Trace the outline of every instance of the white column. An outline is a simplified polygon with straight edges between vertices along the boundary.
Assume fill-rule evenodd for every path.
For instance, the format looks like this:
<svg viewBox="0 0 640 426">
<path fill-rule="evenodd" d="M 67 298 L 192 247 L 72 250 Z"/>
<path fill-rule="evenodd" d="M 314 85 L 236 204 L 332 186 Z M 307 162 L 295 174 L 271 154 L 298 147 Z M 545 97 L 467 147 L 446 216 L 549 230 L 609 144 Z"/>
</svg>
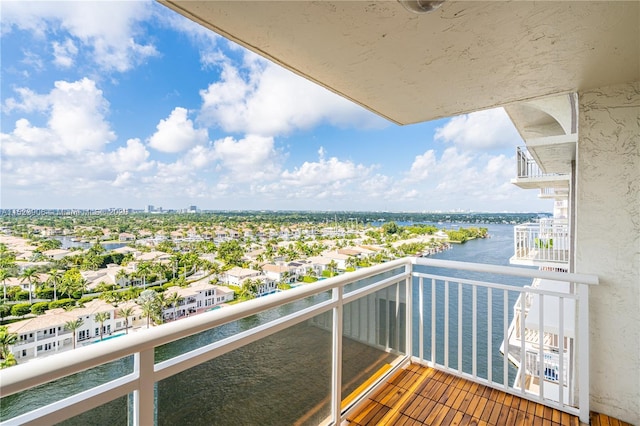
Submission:
<svg viewBox="0 0 640 426">
<path fill-rule="evenodd" d="M 599 275 L 601 285 L 590 288 L 589 307 L 590 341 L 590 397 L 591 409 L 634 424 L 640 424 L 640 412 L 637 407 L 640 400 L 640 333 L 637 328 L 640 321 L 640 81 L 592 90 L 579 93 L 579 120 L 576 174 L 576 239 L 575 262 L 576 272 Z M 577 365 L 578 371 L 588 366 Z"/>
</svg>

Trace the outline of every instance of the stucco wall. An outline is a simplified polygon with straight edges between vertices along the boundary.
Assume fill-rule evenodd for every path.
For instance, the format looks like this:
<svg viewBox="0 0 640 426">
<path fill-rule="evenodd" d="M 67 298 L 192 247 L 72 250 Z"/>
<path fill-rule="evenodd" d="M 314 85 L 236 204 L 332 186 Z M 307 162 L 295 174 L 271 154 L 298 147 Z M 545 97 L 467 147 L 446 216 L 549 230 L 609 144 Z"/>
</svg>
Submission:
<svg viewBox="0 0 640 426">
<path fill-rule="evenodd" d="M 600 285 L 590 290 L 590 332 L 591 409 L 640 426 L 640 153 L 640 82 L 579 92 L 579 137 L 577 159 L 576 206 L 576 272 L 595 274 L 600 277 Z"/>
</svg>

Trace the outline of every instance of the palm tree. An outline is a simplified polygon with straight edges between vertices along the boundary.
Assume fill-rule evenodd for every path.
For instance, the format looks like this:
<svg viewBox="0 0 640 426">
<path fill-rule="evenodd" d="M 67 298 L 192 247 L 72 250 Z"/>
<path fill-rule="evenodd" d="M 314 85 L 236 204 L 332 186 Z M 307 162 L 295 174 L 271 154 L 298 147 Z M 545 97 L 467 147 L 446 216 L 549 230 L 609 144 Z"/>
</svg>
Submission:
<svg viewBox="0 0 640 426">
<path fill-rule="evenodd" d="M 0 269 L 0 280 L 2 281 L 3 287 L 3 299 L 6 303 L 7 293 L 6 284 L 6 280 L 10 275 L 8 270 L 6 269 Z"/>
<path fill-rule="evenodd" d="M 142 262 L 137 265 L 137 274 L 143 278 L 143 289 L 146 289 L 146 279 L 147 275 L 151 272 L 151 267 L 149 263 L 145 262 Z"/>
<path fill-rule="evenodd" d="M 22 272 L 21 277 L 21 282 L 28 281 L 29 285 L 29 302 L 31 305 L 32 301 L 32 290 L 33 281 L 37 276 L 37 272 L 35 268 L 27 268 Z"/>
<path fill-rule="evenodd" d="M 73 340 L 73 349 L 77 348 L 76 347 L 76 335 L 77 331 L 83 324 L 83 320 L 79 318 L 76 318 L 78 319 L 68 321 L 64 324 L 65 329 L 69 330 L 72 332 Z"/>
<path fill-rule="evenodd" d="M 180 301 L 184 299 L 180 296 L 178 292 L 173 292 L 167 299 L 168 303 L 173 306 L 174 312 L 174 320 L 177 319 L 177 308 Z"/>
<path fill-rule="evenodd" d="M 49 277 L 47 281 L 49 283 L 53 283 L 54 291 L 54 301 L 58 300 L 57 299 L 57 284 L 60 280 L 62 278 L 62 274 L 60 270 L 56 269 L 53 269 L 49 271 Z"/>
<path fill-rule="evenodd" d="M 9 333 L 7 326 L 0 326 L 0 369 L 12 366 L 17 364 L 15 357 L 11 351 L 10 346 L 14 344 L 18 339 L 18 335 L 15 333 Z"/>
<path fill-rule="evenodd" d="M 104 312 L 100 312 L 96 314 L 95 313 L 94 320 L 100 323 L 100 339 L 102 342 L 103 338 L 104 327 L 103 325 L 106 320 L 110 319 L 110 313 L 105 311 Z"/>
<path fill-rule="evenodd" d="M 133 308 L 131 307 L 121 307 L 117 312 L 117 314 L 124 318 L 125 327 L 125 331 L 128 335 L 129 317 L 133 316 L 134 312 Z"/>
<path fill-rule="evenodd" d="M 150 322 L 152 316 L 156 316 L 159 310 L 160 310 L 160 306 L 158 298 L 158 294 L 153 290 L 144 290 L 137 299 L 137 302 L 140 306 L 144 315 L 146 316 L 147 320 L 147 328 L 149 328 Z"/>
<path fill-rule="evenodd" d="M 125 269 L 120 269 L 117 273 L 115 277 L 117 283 L 121 283 L 119 282 L 122 281 L 126 283 L 129 279 L 128 273 L 127 273 Z"/>
</svg>

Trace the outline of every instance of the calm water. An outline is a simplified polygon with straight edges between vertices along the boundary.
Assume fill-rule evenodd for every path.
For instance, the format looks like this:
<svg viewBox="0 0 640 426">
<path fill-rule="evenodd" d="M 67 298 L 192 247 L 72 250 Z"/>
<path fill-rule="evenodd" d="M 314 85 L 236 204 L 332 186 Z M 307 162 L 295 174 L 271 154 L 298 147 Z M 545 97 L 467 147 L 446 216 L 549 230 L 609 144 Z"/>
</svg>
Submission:
<svg viewBox="0 0 640 426">
<path fill-rule="evenodd" d="M 95 244 L 91 242 L 73 241 L 71 237 L 53 237 L 58 240 L 62 243 L 61 249 L 67 249 L 75 247 L 79 247 L 83 249 L 88 249 Z M 101 243 L 102 246 L 108 251 L 123 247 L 127 245 L 127 243 L 114 242 L 112 243 Z"/>
<path fill-rule="evenodd" d="M 330 402 L 331 334 L 318 325 L 330 321 L 328 316 L 322 315 L 312 321 L 307 321 L 162 381 L 156 385 L 156 402 L 158 406 L 158 425 L 278 425 L 291 424 L 301 419 L 301 424 L 316 424 L 328 415 Z M 48 384 L 28 392 L 0 399 L 0 415 L 3 420 L 73 393 L 95 386 L 132 371 L 132 357 Z M 156 360 L 160 361 L 236 334 L 326 299 L 329 295 L 323 294 L 306 300 L 280 307 L 156 349 Z M 507 265 L 513 249 L 513 225 L 486 225 L 492 238 L 470 241 L 433 256 L 433 258 L 502 265 Z M 343 355 L 343 395 L 347 395 L 369 376 L 395 356 L 350 339 L 345 339 Z M 494 320 L 491 325 L 486 323 L 486 296 L 478 291 L 478 374 L 485 377 L 488 363 L 482 354 L 487 353 L 488 327 L 493 329 L 492 346 L 493 380 L 502 380 L 502 356 L 498 351 L 502 338 L 502 299 L 494 298 Z M 123 397 L 64 423 L 72 425 L 129 424 L 129 398 Z M 457 364 L 457 289 L 452 289 L 450 296 L 450 311 L 451 315 L 449 363 Z M 439 316 L 436 322 L 436 361 L 444 361 L 444 321 Z M 471 368 L 470 328 L 463 325 L 463 369 Z M 528 284 L 529 280 L 482 276 L 478 274 L 472 278 L 522 286 Z M 431 354 L 431 331 L 428 325 L 424 335 L 424 353 Z M 426 317 L 430 319 L 430 286 L 425 292 Z M 441 310 L 444 300 L 440 290 L 437 295 L 437 310 Z M 419 337 L 417 328 L 414 334 L 414 353 L 418 352 Z M 470 311 L 463 311 L 463 324 L 470 322 Z M 414 281 L 414 300 L 418 297 L 419 287 Z M 383 310 L 393 312 L 393 305 L 385 305 Z M 385 330 L 377 330 L 383 340 Z M 516 371 L 510 366 L 510 376 Z"/>
</svg>

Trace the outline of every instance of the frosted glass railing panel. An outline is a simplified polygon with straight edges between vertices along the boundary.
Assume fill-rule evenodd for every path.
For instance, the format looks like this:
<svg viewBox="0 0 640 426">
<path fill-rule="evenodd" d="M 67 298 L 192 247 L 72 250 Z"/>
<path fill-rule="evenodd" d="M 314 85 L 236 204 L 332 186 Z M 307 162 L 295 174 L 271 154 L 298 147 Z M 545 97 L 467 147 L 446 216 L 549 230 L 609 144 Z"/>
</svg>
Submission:
<svg viewBox="0 0 640 426">
<path fill-rule="evenodd" d="M 34 387 L 19 393 L 0 398 L 0 420 L 4 421 L 42 407 L 83 391 L 91 389 L 124 376 L 133 372 L 133 355 L 118 360 L 50 382 Z"/>
<path fill-rule="evenodd" d="M 193 425 L 248 425 L 293 424 L 298 420 L 303 424 L 317 424 L 330 415 L 330 406 L 332 359 L 332 332 L 315 325 L 311 319 L 264 338 L 163 380 L 157 382 L 157 417 L 158 425 L 188 424 Z M 328 312 L 317 317 L 331 316 Z M 323 322 L 321 317 L 316 322 Z"/>
<path fill-rule="evenodd" d="M 66 420 L 58 424 L 58 426 L 77 426 L 98 425 L 121 426 L 128 426 L 133 425 L 133 420 L 131 415 L 133 406 L 132 401 L 133 395 L 127 395 L 115 399 L 103 405 Z"/>
<path fill-rule="evenodd" d="M 354 399 L 352 393 L 363 385 L 367 386 L 381 374 L 389 369 L 398 355 L 406 353 L 406 318 L 407 310 L 405 297 L 406 285 L 402 282 L 388 287 L 346 304 L 343 311 L 342 382 L 342 396 L 343 406 L 348 404 Z"/>
<path fill-rule="evenodd" d="M 222 325 L 200 333 L 177 340 L 168 344 L 157 347 L 155 353 L 155 361 L 160 362 L 223 339 L 254 328 L 267 323 L 278 318 L 288 315 L 330 299 L 332 294 L 329 292 L 324 292 L 290 303 L 281 305 L 266 311 Z"/>
</svg>

